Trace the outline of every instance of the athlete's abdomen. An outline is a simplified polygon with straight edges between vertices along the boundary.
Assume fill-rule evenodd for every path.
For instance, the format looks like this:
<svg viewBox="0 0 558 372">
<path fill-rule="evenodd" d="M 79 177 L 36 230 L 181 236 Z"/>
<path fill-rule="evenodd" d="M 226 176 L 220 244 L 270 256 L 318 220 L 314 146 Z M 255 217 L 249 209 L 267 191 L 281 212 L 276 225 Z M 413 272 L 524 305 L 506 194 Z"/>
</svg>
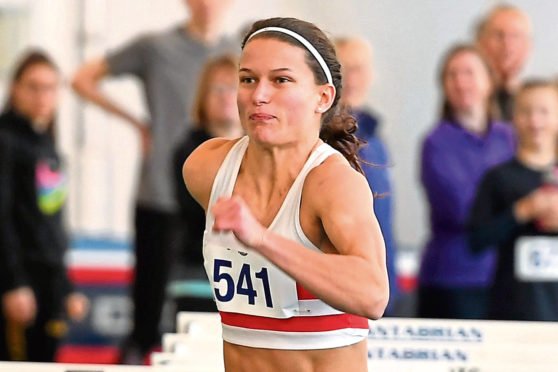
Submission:
<svg viewBox="0 0 558 372">
<path fill-rule="evenodd" d="M 314 350 L 285 350 L 254 348 L 224 342 L 225 372 L 282 372 L 286 371 L 293 372 L 337 372 L 341 371 L 362 372 L 367 372 L 367 341 L 364 340 L 356 344 L 338 348 Z"/>
</svg>

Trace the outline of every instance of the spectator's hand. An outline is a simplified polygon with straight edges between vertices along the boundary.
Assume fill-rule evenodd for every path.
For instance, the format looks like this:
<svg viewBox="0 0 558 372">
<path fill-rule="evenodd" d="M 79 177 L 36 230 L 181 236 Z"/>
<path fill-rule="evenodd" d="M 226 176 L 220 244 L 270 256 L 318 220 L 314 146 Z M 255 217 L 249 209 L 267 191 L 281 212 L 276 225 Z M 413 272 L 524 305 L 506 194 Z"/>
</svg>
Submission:
<svg viewBox="0 0 558 372">
<path fill-rule="evenodd" d="M 66 308 L 67 314 L 70 319 L 74 321 L 79 321 L 83 320 L 89 311 L 90 303 L 86 296 L 80 293 L 75 292 L 70 294 L 66 299 Z"/>
<path fill-rule="evenodd" d="M 237 239 L 249 247 L 256 248 L 262 243 L 264 233 L 266 229 L 257 221 L 242 198 L 235 196 L 231 197 L 222 197 L 210 208 L 215 220 L 213 227 L 213 231 L 229 231 L 233 232 Z"/>
<path fill-rule="evenodd" d="M 514 214 L 517 220 L 521 223 L 526 223 L 539 218 L 547 211 L 549 205 L 548 200 L 551 195 L 556 193 L 556 191 L 542 188 L 539 188 L 517 201 L 514 206 Z"/>
<path fill-rule="evenodd" d="M 152 144 L 151 132 L 150 128 L 146 125 L 142 124 L 143 125 L 138 125 L 139 135 L 140 133 L 141 148 L 141 152 L 144 158 L 148 156 L 151 150 Z"/>
<path fill-rule="evenodd" d="M 21 287 L 5 293 L 2 297 L 2 308 L 4 315 L 9 322 L 13 322 L 22 325 L 29 325 L 33 323 L 35 319 L 37 311 L 36 299 L 33 290 L 29 287 Z"/>
<path fill-rule="evenodd" d="M 549 189 L 545 191 L 545 208 L 537 218 L 537 227 L 543 231 L 550 232 L 554 232 L 558 231 L 558 189 Z"/>
</svg>

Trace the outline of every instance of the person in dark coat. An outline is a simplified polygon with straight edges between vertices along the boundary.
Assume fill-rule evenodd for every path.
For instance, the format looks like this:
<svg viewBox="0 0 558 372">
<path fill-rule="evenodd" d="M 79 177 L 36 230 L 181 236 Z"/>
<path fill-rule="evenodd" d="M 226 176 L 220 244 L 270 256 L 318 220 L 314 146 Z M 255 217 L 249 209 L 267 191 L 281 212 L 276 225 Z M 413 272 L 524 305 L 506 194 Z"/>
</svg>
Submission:
<svg viewBox="0 0 558 372">
<path fill-rule="evenodd" d="M 47 55 L 38 51 L 31 51 L 21 61 L 16 69 L 9 92 L 8 102 L 0 118 L 0 291 L 2 310 L 0 318 L 0 360 L 53 361 L 57 347 L 66 330 L 65 313 L 75 320 L 83 318 L 87 311 L 89 301 L 82 295 L 74 292 L 66 274 L 64 256 L 68 243 L 62 219 L 62 212 L 67 193 L 67 179 L 63 171 L 63 163 L 55 147 L 54 134 L 54 123 L 60 80 L 59 73 L 55 65 Z"/>
</svg>

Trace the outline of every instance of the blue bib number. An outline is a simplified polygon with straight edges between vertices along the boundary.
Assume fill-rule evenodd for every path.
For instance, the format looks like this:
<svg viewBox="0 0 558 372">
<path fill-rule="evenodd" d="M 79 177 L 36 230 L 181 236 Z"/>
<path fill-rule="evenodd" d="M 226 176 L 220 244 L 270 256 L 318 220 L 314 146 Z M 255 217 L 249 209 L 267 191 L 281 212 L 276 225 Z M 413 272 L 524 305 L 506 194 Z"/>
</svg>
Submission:
<svg viewBox="0 0 558 372">
<path fill-rule="evenodd" d="M 252 270 L 250 265 L 246 263 L 242 264 L 238 278 L 234 278 L 223 270 L 232 269 L 232 262 L 220 259 L 214 259 L 213 277 L 214 283 L 218 283 L 224 279 L 226 289 L 215 287 L 214 291 L 216 299 L 221 302 L 229 302 L 234 298 L 235 294 L 247 296 L 248 305 L 255 305 L 255 300 L 258 294 L 253 285 L 252 276 Z M 273 303 L 270 290 L 268 273 L 267 268 L 260 268 L 262 269 L 254 274 L 255 280 L 261 280 L 263 287 L 266 306 L 269 308 L 273 308 Z"/>
</svg>

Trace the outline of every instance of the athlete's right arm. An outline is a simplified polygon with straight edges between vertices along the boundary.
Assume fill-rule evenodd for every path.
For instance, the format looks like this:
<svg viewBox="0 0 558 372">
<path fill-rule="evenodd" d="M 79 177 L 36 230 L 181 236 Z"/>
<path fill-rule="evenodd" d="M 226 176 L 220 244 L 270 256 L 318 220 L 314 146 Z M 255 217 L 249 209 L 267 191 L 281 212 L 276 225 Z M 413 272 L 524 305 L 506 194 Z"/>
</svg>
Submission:
<svg viewBox="0 0 558 372">
<path fill-rule="evenodd" d="M 185 184 L 192 197 L 207 211 L 213 182 L 222 163 L 229 151 L 236 141 L 233 141 L 221 138 L 215 138 L 207 141 L 194 150 L 184 163 L 182 171 Z"/>
<path fill-rule="evenodd" d="M 142 147 L 145 152 L 149 145 L 149 132 L 148 125 L 134 116 L 105 94 L 99 87 L 101 80 L 109 75 L 109 67 L 106 59 L 97 59 L 83 64 L 76 73 L 72 81 L 72 87 L 82 98 L 95 104 L 108 112 L 113 114 L 123 119 L 139 130 L 142 140 Z"/>
</svg>

